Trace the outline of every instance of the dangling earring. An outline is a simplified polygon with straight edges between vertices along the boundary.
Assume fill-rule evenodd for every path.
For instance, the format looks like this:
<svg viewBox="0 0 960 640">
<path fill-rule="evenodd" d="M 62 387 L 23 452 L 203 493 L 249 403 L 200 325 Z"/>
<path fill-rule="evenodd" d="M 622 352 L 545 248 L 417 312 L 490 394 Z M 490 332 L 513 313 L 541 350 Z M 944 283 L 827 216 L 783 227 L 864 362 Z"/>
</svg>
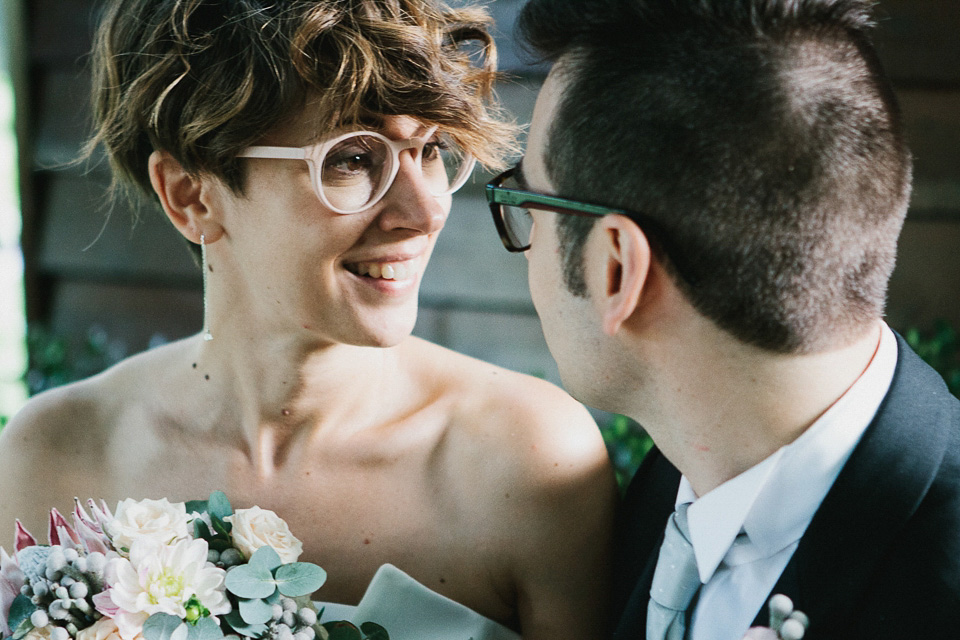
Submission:
<svg viewBox="0 0 960 640">
<path fill-rule="evenodd" d="M 203 292 L 203 338 L 206 342 L 214 339 L 208 327 L 208 295 L 209 291 L 208 282 L 208 273 L 209 269 L 207 259 L 207 254 L 205 242 L 205 236 L 201 233 L 200 239 L 202 270 Z"/>
</svg>

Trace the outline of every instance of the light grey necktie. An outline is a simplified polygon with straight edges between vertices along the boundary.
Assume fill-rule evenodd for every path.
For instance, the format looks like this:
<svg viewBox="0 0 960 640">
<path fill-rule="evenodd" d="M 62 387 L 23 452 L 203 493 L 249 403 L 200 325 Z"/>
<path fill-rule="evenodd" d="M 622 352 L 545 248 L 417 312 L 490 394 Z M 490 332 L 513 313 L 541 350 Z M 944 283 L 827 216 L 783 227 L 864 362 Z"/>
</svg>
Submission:
<svg viewBox="0 0 960 640">
<path fill-rule="evenodd" d="M 683 640 L 686 632 L 686 612 L 694 596 L 701 585 L 693 548 L 690 542 L 687 515 L 688 504 L 683 504 L 673 513 L 668 521 L 653 578 L 647 616 L 646 640 Z"/>
</svg>

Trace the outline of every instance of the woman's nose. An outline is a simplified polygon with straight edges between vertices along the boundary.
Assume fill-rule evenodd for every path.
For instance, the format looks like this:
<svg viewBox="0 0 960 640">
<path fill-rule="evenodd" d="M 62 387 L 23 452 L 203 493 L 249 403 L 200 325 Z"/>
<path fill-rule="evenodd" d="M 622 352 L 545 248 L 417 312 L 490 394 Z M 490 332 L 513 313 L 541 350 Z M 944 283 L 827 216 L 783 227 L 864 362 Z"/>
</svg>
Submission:
<svg viewBox="0 0 960 640">
<path fill-rule="evenodd" d="M 387 230 L 405 228 L 428 234 L 437 232 L 444 226 L 449 210 L 451 200 L 449 195 L 438 197 L 433 195 L 423 174 L 418 161 L 410 150 L 400 153 L 398 174 L 384 198 L 384 207 L 379 217 L 381 227 Z"/>
</svg>

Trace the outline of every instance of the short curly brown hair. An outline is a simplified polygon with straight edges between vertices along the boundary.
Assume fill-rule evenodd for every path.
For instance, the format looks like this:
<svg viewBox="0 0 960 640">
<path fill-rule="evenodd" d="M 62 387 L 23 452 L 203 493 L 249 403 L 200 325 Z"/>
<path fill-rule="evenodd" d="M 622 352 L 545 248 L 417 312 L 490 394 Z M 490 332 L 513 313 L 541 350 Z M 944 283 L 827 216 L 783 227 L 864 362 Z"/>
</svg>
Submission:
<svg viewBox="0 0 960 640">
<path fill-rule="evenodd" d="M 242 193 L 244 174 L 236 154 L 302 111 L 308 101 L 317 107 L 319 134 L 375 116 L 408 114 L 425 123 L 439 125 L 473 153 L 480 163 L 494 170 L 503 165 L 503 157 L 514 149 L 515 127 L 504 119 L 493 98 L 496 56 L 486 11 L 478 8 L 455 9 L 427 0 L 111 0 L 97 30 L 92 58 L 95 131 L 87 146 L 88 157 L 102 143 L 114 173 L 114 186 L 132 185 L 152 196 L 147 164 L 153 150 L 168 151 L 190 174 L 213 174 L 237 193 Z"/>
</svg>

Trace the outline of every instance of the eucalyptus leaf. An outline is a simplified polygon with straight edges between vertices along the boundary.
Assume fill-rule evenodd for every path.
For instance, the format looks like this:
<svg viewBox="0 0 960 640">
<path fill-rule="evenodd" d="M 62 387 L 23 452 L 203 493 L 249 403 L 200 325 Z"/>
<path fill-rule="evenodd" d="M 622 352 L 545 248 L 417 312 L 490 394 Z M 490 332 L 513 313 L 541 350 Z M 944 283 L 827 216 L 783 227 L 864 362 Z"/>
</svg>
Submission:
<svg viewBox="0 0 960 640">
<path fill-rule="evenodd" d="M 389 634 L 383 627 L 373 622 L 368 622 L 361 623 L 360 628 L 368 640 L 389 640 Z"/>
<path fill-rule="evenodd" d="M 208 501 L 208 512 L 211 516 L 222 520 L 224 518 L 233 514 L 233 509 L 226 495 L 221 490 L 212 492 Z"/>
<path fill-rule="evenodd" d="M 273 594 L 276 589 L 276 583 L 269 570 L 261 566 L 250 563 L 232 568 L 227 573 L 225 579 L 225 586 L 228 591 L 239 597 L 258 599 L 265 598 Z"/>
<path fill-rule="evenodd" d="M 329 632 L 328 640 L 362 640 L 361 632 L 357 627 L 346 621 L 331 621 L 321 626 Z"/>
<path fill-rule="evenodd" d="M 219 518 L 215 516 L 211 516 L 211 521 L 214 529 L 218 535 L 225 537 L 229 537 L 232 527 L 230 523 L 226 522 Z"/>
<path fill-rule="evenodd" d="M 319 566 L 309 563 L 298 562 L 280 566 L 275 573 L 277 587 L 281 594 L 290 597 L 304 596 L 313 593 L 323 585 L 327 578 L 326 572 Z"/>
<path fill-rule="evenodd" d="M 142 634 L 145 640 L 175 640 L 175 634 L 181 625 L 185 626 L 182 620 L 178 617 L 170 614 L 162 613 L 155 613 L 148 617 L 144 623 L 142 629 Z"/>
<path fill-rule="evenodd" d="M 201 538 L 209 541 L 213 536 L 209 528 L 205 522 L 201 519 L 198 518 L 193 521 L 194 525 L 195 534 L 195 538 Z"/>
<path fill-rule="evenodd" d="M 266 545 L 257 549 L 249 559 L 249 564 L 262 567 L 271 572 L 281 566 L 282 562 L 276 551 L 268 545 Z"/>
<path fill-rule="evenodd" d="M 236 633 L 247 637 L 258 638 L 269 630 L 265 624 L 250 625 L 244 622 L 238 610 L 234 609 L 223 617 L 225 620 Z"/>
<path fill-rule="evenodd" d="M 223 639 L 224 635 L 218 624 L 211 617 L 206 617 L 198 619 L 195 624 L 188 627 L 188 631 L 187 640 L 218 640 Z"/>
<path fill-rule="evenodd" d="M 197 513 L 206 513 L 208 510 L 208 501 L 204 500 L 192 500 L 185 503 L 186 514 Z"/>
<path fill-rule="evenodd" d="M 30 598 L 21 593 L 16 596 L 11 603 L 7 619 L 7 623 L 10 629 L 19 630 L 18 628 L 23 622 L 28 620 L 32 614 L 38 608 L 33 603 Z"/>
<path fill-rule="evenodd" d="M 261 599 L 239 599 L 239 613 L 246 624 L 264 624 L 271 620 L 273 616 L 272 605 Z"/>
<path fill-rule="evenodd" d="M 12 640 L 19 640 L 27 635 L 31 631 L 35 628 L 34 627 L 29 618 L 27 618 L 20 623 L 15 629 L 12 636 Z"/>
</svg>

